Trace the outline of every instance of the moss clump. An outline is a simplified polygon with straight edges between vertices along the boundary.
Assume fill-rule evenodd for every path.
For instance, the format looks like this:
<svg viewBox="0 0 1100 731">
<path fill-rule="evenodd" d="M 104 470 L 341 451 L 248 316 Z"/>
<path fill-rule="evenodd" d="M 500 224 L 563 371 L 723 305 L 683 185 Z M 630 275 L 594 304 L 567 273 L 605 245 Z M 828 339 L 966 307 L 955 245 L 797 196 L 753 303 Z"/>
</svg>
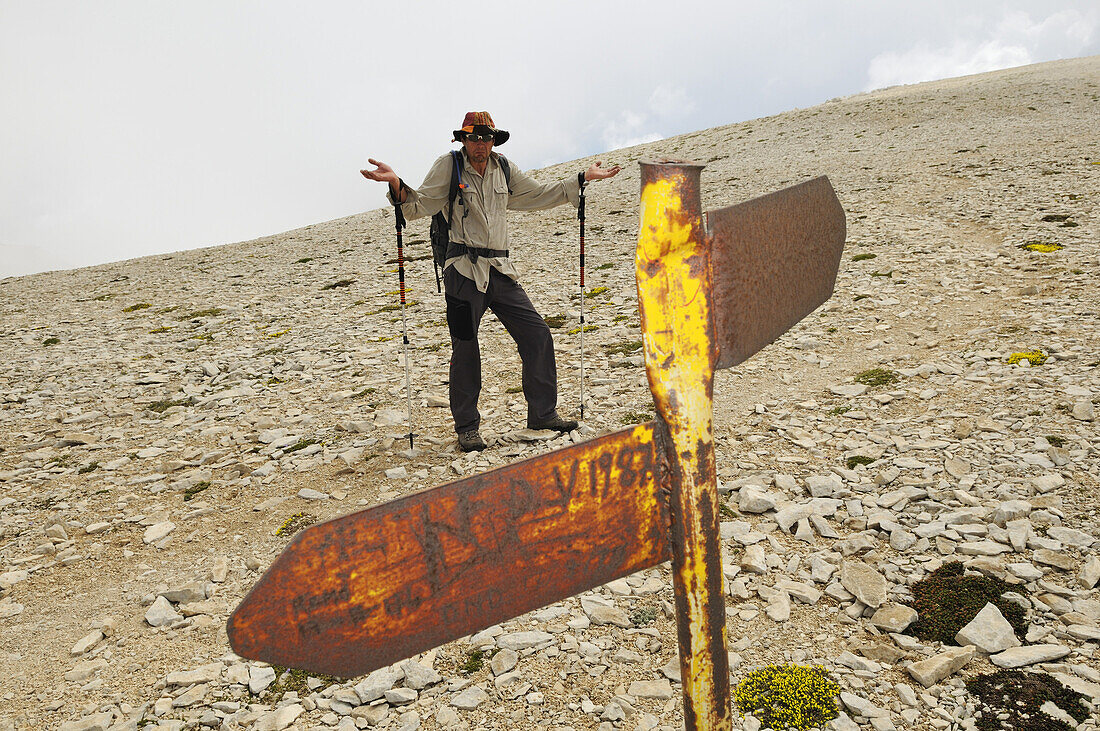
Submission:
<svg viewBox="0 0 1100 731">
<path fill-rule="evenodd" d="M 822 666 L 770 665 L 751 673 L 737 685 L 734 691 L 734 699 L 741 713 L 751 713 L 759 719 L 764 726 L 776 729 L 806 729 L 821 727 L 839 715 L 837 704 L 840 687 Z"/>
<path fill-rule="evenodd" d="M 332 289 L 350 286 L 356 280 L 347 279 L 343 279 L 326 285 L 322 287 L 322 291 L 332 290 Z"/>
<path fill-rule="evenodd" d="M 584 325 L 584 332 L 589 332 L 593 331 L 598 330 L 598 325 Z M 572 335 L 578 334 L 582 329 L 578 327 L 567 331 L 567 334 Z"/>
<path fill-rule="evenodd" d="M 871 457 L 863 455 L 857 455 L 846 458 L 846 464 L 848 469 L 851 470 L 860 465 L 867 465 L 872 463 L 876 460 Z"/>
<path fill-rule="evenodd" d="M 907 632 L 921 639 L 937 641 L 947 644 L 955 644 L 955 635 L 976 616 L 987 603 L 993 603 L 1020 637 L 1026 632 L 1025 612 L 1022 607 L 1001 597 L 1006 591 L 1021 591 L 1020 587 L 1013 587 L 1003 581 L 982 575 L 963 575 L 964 565 L 958 561 L 945 564 L 928 576 L 913 585 L 910 606 L 918 612 L 918 620 L 908 628 Z"/>
<path fill-rule="evenodd" d="M 1010 365 L 1014 365 L 1026 359 L 1032 366 L 1042 365 L 1046 361 L 1047 357 L 1040 349 L 1029 351 L 1012 353 L 1008 358 L 1006 362 Z"/>
<path fill-rule="evenodd" d="M 60 339 L 56 337 L 49 337 L 42 342 L 43 346 L 50 346 L 55 345 L 60 343 Z"/>
<path fill-rule="evenodd" d="M 1060 436 L 1051 434 L 1044 437 L 1048 443 L 1055 447 L 1062 447 L 1065 443 L 1065 439 Z"/>
<path fill-rule="evenodd" d="M 609 287 L 604 286 L 600 286 L 592 289 L 585 293 L 585 298 L 592 298 L 598 296 L 607 292 Z"/>
<path fill-rule="evenodd" d="M 152 305 L 149 303 L 138 303 L 127 307 L 126 306 L 123 310 L 124 313 L 129 313 L 138 311 L 150 308 Z"/>
<path fill-rule="evenodd" d="M 980 699 L 980 706 L 977 710 L 977 728 L 982 731 L 1071 731 L 1071 726 L 1042 712 L 1040 707 L 1048 701 L 1053 702 L 1077 721 L 1082 722 L 1088 717 L 1088 710 L 1084 704 L 1085 696 L 1064 686 L 1054 678 L 1045 674 L 1024 672 L 1019 670 L 1003 670 L 989 674 L 976 676 L 965 681 L 968 691 Z"/>
<path fill-rule="evenodd" d="M 283 330 L 270 333 L 265 333 L 263 337 L 265 338 L 272 339 L 280 337 L 292 331 L 288 328 Z"/>
<path fill-rule="evenodd" d="M 614 264 L 609 262 L 600 265 L 596 267 L 596 270 L 604 270 L 612 268 Z"/>
<path fill-rule="evenodd" d="M 838 416 L 851 411 L 852 407 L 847 405 L 839 406 L 834 408 L 830 411 L 830 415 Z"/>
<path fill-rule="evenodd" d="M 858 254 L 852 257 L 852 262 L 857 262 L 877 258 L 877 254 L 871 253 L 865 253 L 861 254 Z"/>
<path fill-rule="evenodd" d="M 898 373 L 884 368 L 873 368 L 857 374 L 854 379 L 856 383 L 871 386 L 879 386 L 888 385 L 894 383 L 898 380 Z"/>
<path fill-rule="evenodd" d="M 1048 243 L 1036 241 L 1032 241 L 1019 245 L 1019 248 L 1029 251 L 1041 253 L 1051 253 L 1065 248 L 1063 245 L 1055 243 Z"/>
<path fill-rule="evenodd" d="M 100 465 L 96 460 L 82 466 L 78 470 L 78 474 L 86 474 L 99 469 Z"/>
<path fill-rule="evenodd" d="M 307 263 L 313 261 L 313 257 L 304 257 L 299 259 L 294 263 L 301 264 Z"/>
<path fill-rule="evenodd" d="M 185 502 L 190 500 L 199 493 L 211 487 L 211 481 L 201 481 L 183 491 L 183 499 Z"/>
<path fill-rule="evenodd" d="M 150 334 L 158 334 L 168 332 L 172 330 L 173 328 L 166 326 L 161 326 L 150 331 Z"/>
<path fill-rule="evenodd" d="M 566 316 L 562 314 L 544 317 L 545 321 L 550 328 L 561 328 L 567 320 Z"/>
<path fill-rule="evenodd" d="M 505 389 L 505 394 L 516 394 L 522 392 L 522 386 L 512 386 Z"/>
<path fill-rule="evenodd" d="M 317 517 L 307 513 L 302 512 L 298 512 L 287 518 L 274 532 L 274 536 L 289 536 L 302 529 L 316 522 Z"/>
<path fill-rule="evenodd" d="M 619 354 L 630 354 L 642 348 L 643 344 L 641 340 L 633 341 L 604 346 L 604 350 L 608 356 Z"/>
</svg>

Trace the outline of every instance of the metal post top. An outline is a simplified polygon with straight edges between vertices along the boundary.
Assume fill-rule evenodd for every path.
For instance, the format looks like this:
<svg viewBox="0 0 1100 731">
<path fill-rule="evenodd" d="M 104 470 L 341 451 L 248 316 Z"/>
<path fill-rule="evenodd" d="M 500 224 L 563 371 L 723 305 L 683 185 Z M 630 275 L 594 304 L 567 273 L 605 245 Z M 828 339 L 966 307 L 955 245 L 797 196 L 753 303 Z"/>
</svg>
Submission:
<svg viewBox="0 0 1100 731">
<path fill-rule="evenodd" d="M 672 158 L 661 158 L 653 160 L 643 160 L 639 161 L 640 166 L 645 167 L 659 167 L 692 168 L 702 169 L 707 164 L 689 160 Z"/>
</svg>

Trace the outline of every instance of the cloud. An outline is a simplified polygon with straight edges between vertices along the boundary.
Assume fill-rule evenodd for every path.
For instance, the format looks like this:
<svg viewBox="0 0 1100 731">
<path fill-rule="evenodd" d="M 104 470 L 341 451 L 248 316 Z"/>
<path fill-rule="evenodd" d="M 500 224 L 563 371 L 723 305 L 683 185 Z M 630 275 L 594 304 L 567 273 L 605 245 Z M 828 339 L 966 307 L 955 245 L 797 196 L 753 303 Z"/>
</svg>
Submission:
<svg viewBox="0 0 1100 731">
<path fill-rule="evenodd" d="M 696 109 L 695 104 L 684 89 L 666 84 L 658 84 L 647 98 L 645 111 L 624 110 L 617 118 L 603 122 L 601 139 L 606 149 L 613 150 L 658 141 L 666 136 L 659 131 L 662 127 L 676 126 L 676 122 L 691 115 Z"/>
<path fill-rule="evenodd" d="M 866 90 L 980 73 L 1034 63 L 1041 59 L 1074 57 L 1088 48 L 1100 24 L 1100 12 L 1081 13 L 1074 9 L 1055 13 L 1035 22 L 1027 12 L 1009 12 L 984 37 L 957 39 L 946 45 L 933 46 L 922 41 L 905 51 L 880 53 L 869 62 Z"/>
</svg>

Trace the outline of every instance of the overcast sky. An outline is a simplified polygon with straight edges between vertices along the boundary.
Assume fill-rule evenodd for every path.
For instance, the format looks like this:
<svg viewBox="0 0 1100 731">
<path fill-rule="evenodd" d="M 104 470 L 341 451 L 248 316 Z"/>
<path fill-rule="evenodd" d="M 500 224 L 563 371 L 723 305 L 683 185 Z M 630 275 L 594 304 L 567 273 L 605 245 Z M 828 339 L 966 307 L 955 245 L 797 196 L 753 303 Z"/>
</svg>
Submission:
<svg viewBox="0 0 1100 731">
<path fill-rule="evenodd" d="M 483 3 L 395 1 L 225 2 L 0 0 L 0 277 L 73 267 L 253 238 L 384 206 L 383 187 L 358 175 L 369 156 L 389 162 L 410 184 L 418 185 L 433 158 L 451 148 L 450 134 L 467 110 L 487 110 L 512 137 L 504 151 L 515 164 L 528 169 L 689 131 L 742 121 L 876 88 L 1100 53 L 1100 4 L 1090 1 L 796 1 Z"/>
</svg>

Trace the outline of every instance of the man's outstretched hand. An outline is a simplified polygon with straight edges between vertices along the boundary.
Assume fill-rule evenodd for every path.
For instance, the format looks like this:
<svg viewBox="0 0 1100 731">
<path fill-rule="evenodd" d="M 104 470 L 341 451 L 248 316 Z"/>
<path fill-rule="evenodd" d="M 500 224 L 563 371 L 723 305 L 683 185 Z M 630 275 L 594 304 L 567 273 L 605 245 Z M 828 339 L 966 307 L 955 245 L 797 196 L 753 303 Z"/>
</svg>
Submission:
<svg viewBox="0 0 1100 731">
<path fill-rule="evenodd" d="M 604 169 L 601 161 L 596 161 L 585 173 L 585 181 L 600 180 L 610 178 L 616 175 L 621 171 L 621 167 L 617 165 Z"/>
<path fill-rule="evenodd" d="M 376 181 L 389 183 L 392 187 L 396 188 L 399 184 L 399 178 L 392 168 L 383 162 L 372 159 L 367 159 L 370 164 L 376 166 L 376 170 L 370 170 L 364 169 L 360 171 L 365 178 Z"/>
</svg>

